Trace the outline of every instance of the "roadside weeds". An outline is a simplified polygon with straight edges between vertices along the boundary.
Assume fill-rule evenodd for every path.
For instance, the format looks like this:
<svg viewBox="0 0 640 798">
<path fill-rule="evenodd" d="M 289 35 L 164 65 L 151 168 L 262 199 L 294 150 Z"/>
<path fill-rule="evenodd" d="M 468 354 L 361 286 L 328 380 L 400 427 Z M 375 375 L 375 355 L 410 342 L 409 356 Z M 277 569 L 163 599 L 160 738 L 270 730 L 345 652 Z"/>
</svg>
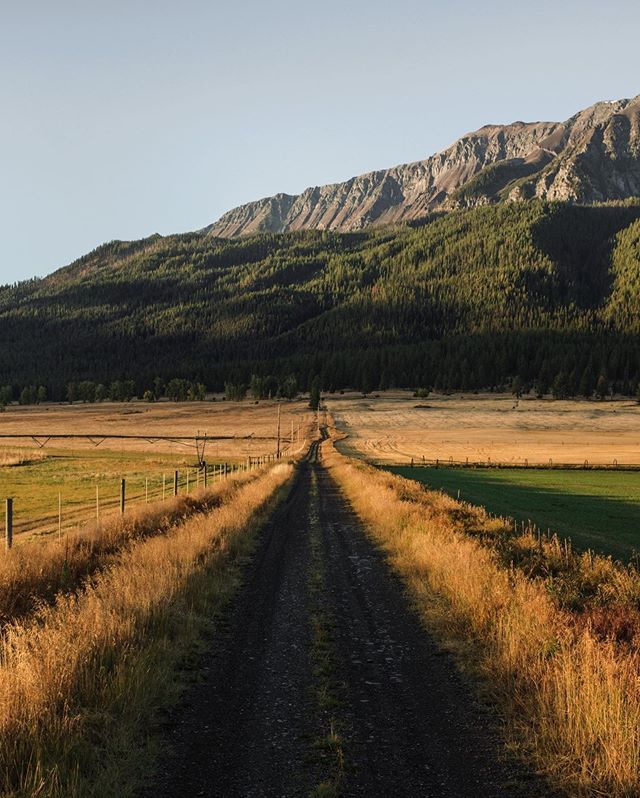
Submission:
<svg viewBox="0 0 640 798">
<path fill-rule="evenodd" d="M 60 539 L 51 537 L 44 541 L 26 542 L 7 551 L 0 559 L 0 626 L 33 613 L 43 602 L 50 603 L 61 592 L 69 593 L 78 588 L 87 577 L 113 563 L 121 551 L 145 538 L 163 534 L 196 514 L 210 511 L 232 498 L 243 485 L 257 477 L 259 472 L 237 475 L 195 494 L 177 496 L 165 502 L 155 502 L 135 508 L 122 516 L 112 517 L 103 522 L 86 524 L 75 532 L 68 532 Z"/>
<path fill-rule="evenodd" d="M 96 796 L 113 798 L 133 795 L 152 762 L 155 743 L 148 723 L 177 699 L 185 683 L 179 672 L 188 664 L 204 634 L 212 629 L 212 620 L 228 602 L 239 584 L 242 564 L 253 550 L 257 533 L 286 492 L 295 471 L 292 465 L 280 464 L 255 479 L 229 490 L 225 501 L 209 512 L 199 513 L 158 535 L 137 540 L 75 594 L 58 596 L 50 606 L 43 606 L 29 619 L 7 625 L 0 649 L 0 789 L 5 796 L 63 798 Z"/>
<path fill-rule="evenodd" d="M 640 790 L 640 694 L 638 690 L 640 625 L 632 599 L 640 589 L 640 576 L 597 556 L 571 556 L 552 541 L 539 541 L 533 536 L 518 538 L 503 519 L 492 519 L 480 510 L 338 454 L 330 441 L 323 444 L 325 462 L 368 530 L 405 582 L 424 623 L 456 655 L 461 668 L 478 676 L 505 716 L 507 742 L 569 796 L 636 796 Z M 620 622 L 621 613 L 634 629 Z"/>
</svg>

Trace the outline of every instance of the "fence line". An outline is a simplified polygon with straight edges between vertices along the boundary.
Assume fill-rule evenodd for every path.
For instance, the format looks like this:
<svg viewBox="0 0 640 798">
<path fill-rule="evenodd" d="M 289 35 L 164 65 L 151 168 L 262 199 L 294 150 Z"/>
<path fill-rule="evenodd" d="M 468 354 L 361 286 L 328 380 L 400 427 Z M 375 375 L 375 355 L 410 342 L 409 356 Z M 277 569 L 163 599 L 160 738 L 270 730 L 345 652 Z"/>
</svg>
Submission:
<svg viewBox="0 0 640 798">
<path fill-rule="evenodd" d="M 640 471 L 640 464 L 630 463 L 619 463 L 615 459 L 611 462 L 591 462 L 587 460 L 577 463 L 555 461 L 551 458 L 544 462 L 538 462 L 526 460 L 514 462 L 494 461 L 489 458 L 483 461 L 473 461 L 468 458 L 464 460 L 455 460 L 451 458 L 436 458 L 416 457 L 398 461 L 392 461 L 380 458 L 368 458 L 368 462 L 378 467 L 395 467 L 460 468 L 483 469 L 515 469 L 524 470 L 528 469 L 545 470 L 595 470 L 618 471 Z"/>
<path fill-rule="evenodd" d="M 137 505 L 157 501 L 165 501 L 174 496 L 199 490 L 227 479 L 234 474 L 262 468 L 294 453 L 290 451 L 282 451 L 279 459 L 275 454 L 248 457 L 240 462 L 232 463 L 206 464 L 201 468 L 175 470 L 170 476 L 166 472 L 152 476 L 137 474 L 133 477 L 107 480 L 113 485 L 113 491 L 106 496 L 101 492 L 106 480 L 96 482 L 95 500 L 78 504 L 69 501 L 65 510 L 65 495 L 63 491 L 58 492 L 57 505 L 51 512 L 37 518 L 19 520 L 20 508 L 13 497 L 5 497 L 5 542 L 7 549 L 12 547 L 16 535 L 23 536 L 30 531 L 39 530 L 39 534 L 47 535 L 57 531 L 59 538 L 65 532 L 89 521 L 93 515 L 97 523 L 104 517 L 118 512 L 123 513 L 133 504 Z M 168 476 L 172 478 L 171 490 L 167 490 Z"/>
</svg>

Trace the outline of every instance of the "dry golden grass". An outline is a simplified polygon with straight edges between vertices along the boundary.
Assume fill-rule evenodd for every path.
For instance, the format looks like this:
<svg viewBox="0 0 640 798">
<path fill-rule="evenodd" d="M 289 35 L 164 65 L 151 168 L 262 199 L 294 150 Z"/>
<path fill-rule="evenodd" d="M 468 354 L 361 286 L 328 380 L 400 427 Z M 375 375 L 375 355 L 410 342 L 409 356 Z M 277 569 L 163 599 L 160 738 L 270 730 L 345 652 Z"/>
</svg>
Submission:
<svg viewBox="0 0 640 798">
<path fill-rule="evenodd" d="M 147 724 L 156 707 L 166 705 L 175 695 L 176 668 L 214 614 L 228 599 L 238 583 L 238 563 L 252 550 L 254 534 L 292 478 L 293 465 L 280 464 L 239 488 L 223 504 L 208 513 L 198 514 L 164 534 L 136 541 L 111 566 L 94 577 L 80 593 L 59 597 L 53 605 L 43 607 L 32 620 L 7 626 L 0 650 L 0 788 L 4 796 L 100 796 L 105 798 L 132 794 L 144 768 L 135 747 L 146 735 Z"/>
<path fill-rule="evenodd" d="M 349 436 L 340 445 L 340 450 L 347 455 L 364 457 L 379 463 L 407 463 L 412 459 L 419 462 L 423 456 L 429 460 L 484 462 L 488 461 L 515 464 L 548 464 L 550 459 L 555 463 L 583 463 L 611 465 L 615 459 L 620 464 L 640 464 L 640 405 L 630 400 L 596 401 L 537 399 L 528 397 L 519 401 L 508 395 L 486 395 L 446 396 L 434 394 L 425 399 L 417 399 L 406 393 L 390 392 L 377 398 L 328 397 L 326 401 L 337 428 Z"/>
<path fill-rule="evenodd" d="M 6 449 L 0 451 L 0 467 L 8 467 L 24 465 L 25 464 L 43 460 L 45 457 L 44 453 L 31 450 L 20 450 Z"/>
<path fill-rule="evenodd" d="M 0 627 L 11 620 L 30 613 L 43 602 L 49 602 L 61 591 L 69 591 L 77 587 L 83 579 L 92 573 L 111 564 L 122 549 L 145 537 L 162 534 L 196 513 L 206 512 L 231 499 L 246 482 L 257 477 L 258 471 L 237 473 L 205 490 L 189 495 L 184 495 L 162 502 L 139 506 L 121 516 L 114 516 L 99 524 L 93 522 L 63 535 L 61 539 L 49 537 L 41 541 L 28 542 L 0 555 Z"/>
<path fill-rule="evenodd" d="M 624 796 L 640 795 L 640 620 L 637 607 L 640 594 L 640 578 L 636 572 L 590 554 L 577 556 L 557 541 L 540 539 L 529 532 L 518 536 L 504 520 L 491 518 L 482 511 L 338 454 L 328 442 L 324 460 L 371 533 L 405 581 L 426 624 L 457 653 L 461 666 L 479 674 L 506 716 L 509 740 L 569 796 Z M 509 552 L 522 555 L 509 562 Z"/>
<path fill-rule="evenodd" d="M 242 460 L 248 457 L 273 453 L 276 447 L 278 403 L 281 409 L 281 435 L 284 448 L 288 447 L 293 422 L 294 439 L 307 437 L 310 426 L 314 418 L 305 401 L 279 402 L 267 400 L 256 403 L 250 400 L 239 402 L 215 401 L 178 403 L 165 401 L 154 403 L 145 402 L 82 404 L 49 404 L 34 406 L 12 406 L 0 415 L 0 432 L 25 435 L 24 448 L 37 450 L 37 445 L 28 436 L 54 434 L 93 434 L 99 440 L 103 434 L 181 436 L 195 436 L 198 432 L 213 436 L 231 436 L 208 444 L 206 457 L 211 463 L 225 460 Z M 196 455 L 195 446 L 167 441 L 156 442 L 119 440 L 105 440 L 99 448 L 122 451 L 158 452 Z M 68 440 L 53 440 L 48 446 L 70 449 L 79 454 L 95 447 L 90 441 Z"/>
</svg>

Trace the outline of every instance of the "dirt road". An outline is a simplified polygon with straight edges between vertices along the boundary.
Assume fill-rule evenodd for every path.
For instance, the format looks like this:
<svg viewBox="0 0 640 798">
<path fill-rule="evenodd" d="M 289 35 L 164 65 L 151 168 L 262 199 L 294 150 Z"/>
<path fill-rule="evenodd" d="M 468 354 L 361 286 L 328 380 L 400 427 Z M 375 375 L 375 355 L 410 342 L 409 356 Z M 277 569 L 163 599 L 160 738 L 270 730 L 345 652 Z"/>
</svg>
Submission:
<svg viewBox="0 0 640 798">
<path fill-rule="evenodd" d="M 222 640 L 205 659 L 206 680 L 193 689 L 188 704 L 175 716 L 160 774 L 146 795 L 161 798 L 204 796 L 220 798 L 286 798 L 311 795 L 321 782 L 332 781 L 337 790 L 316 795 L 454 798 L 549 795 L 549 791 L 507 759 L 491 718 L 476 705 L 468 688 L 457 678 L 452 660 L 431 641 L 411 609 L 401 585 L 365 533 L 325 468 L 312 457 L 302 468 L 296 487 L 265 532 Z"/>
</svg>

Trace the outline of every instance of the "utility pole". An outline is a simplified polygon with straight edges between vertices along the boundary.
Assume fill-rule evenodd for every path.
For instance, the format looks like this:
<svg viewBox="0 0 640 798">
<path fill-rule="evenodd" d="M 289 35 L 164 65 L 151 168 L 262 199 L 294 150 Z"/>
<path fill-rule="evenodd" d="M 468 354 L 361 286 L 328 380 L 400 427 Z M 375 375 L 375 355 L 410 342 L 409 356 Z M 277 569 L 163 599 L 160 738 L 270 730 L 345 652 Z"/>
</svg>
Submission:
<svg viewBox="0 0 640 798">
<path fill-rule="evenodd" d="M 13 540 L 13 498 L 6 498 L 5 525 L 5 532 L 6 548 L 7 550 L 11 549 Z"/>
<path fill-rule="evenodd" d="M 277 446 L 276 459 L 280 459 L 280 448 L 281 426 L 281 406 L 282 405 L 278 404 L 278 413 L 277 436 Z"/>
</svg>

